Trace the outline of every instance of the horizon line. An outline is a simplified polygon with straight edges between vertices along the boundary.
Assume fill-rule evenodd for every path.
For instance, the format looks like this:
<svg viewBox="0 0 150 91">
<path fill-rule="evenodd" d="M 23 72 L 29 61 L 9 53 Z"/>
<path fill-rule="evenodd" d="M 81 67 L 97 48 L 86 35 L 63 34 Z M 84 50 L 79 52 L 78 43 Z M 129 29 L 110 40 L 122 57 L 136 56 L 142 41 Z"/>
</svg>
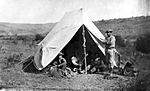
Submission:
<svg viewBox="0 0 150 91">
<path fill-rule="evenodd" d="M 121 18 L 123 17 L 118 18 L 104 19 L 97 20 L 93 20 L 92 22 L 103 21 L 115 20 L 124 19 L 136 18 L 143 17 L 149 17 L 150 15 L 138 15 L 140 16 L 135 16 L 127 17 Z M 30 22 L 29 23 L 25 22 L 11 22 L 5 21 L 7 22 L 3 21 L 1 22 L 0 20 L 0 23 L 6 23 L 19 24 L 50 24 L 48 23 L 54 24 L 59 22 L 60 21 L 56 22 L 40 22 L 38 23 L 39 22 L 36 23 L 32 22 L 34 23 Z"/>
</svg>

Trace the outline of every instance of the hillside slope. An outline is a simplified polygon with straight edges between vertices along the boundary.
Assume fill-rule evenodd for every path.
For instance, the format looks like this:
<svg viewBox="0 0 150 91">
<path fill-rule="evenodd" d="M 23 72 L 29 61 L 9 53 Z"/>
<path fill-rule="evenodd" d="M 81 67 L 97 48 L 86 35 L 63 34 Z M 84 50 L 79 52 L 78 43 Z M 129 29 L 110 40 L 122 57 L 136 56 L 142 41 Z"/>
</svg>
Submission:
<svg viewBox="0 0 150 91">
<path fill-rule="evenodd" d="M 2 23 L 1 21 L 0 26 L 0 35 L 16 35 L 14 34 L 21 35 L 28 35 L 37 34 L 41 34 L 46 33 L 52 29 L 55 24 L 54 23 L 40 24 L 24 24 L 10 23 Z"/>
<path fill-rule="evenodd" d="M 150 33 L 150 16 L 146 17 L 143 16 L 139 17 L 134 17 L 130 18 L 118 19 L 106 20 L 98 21 L 94 22 L 95 24 L 99 29 L 99 30 L 103 32 L 104 35 L 104 31 L 105 31 L 110 28 L 114 30 L 114 34 L 116 35 L 120 35 L 124 37 L 128 36 L 133 37 L 131 36 L 136 36 L 144 34 Z"/>
<path fill-rule="evenodd" d="M 113 30 L 116 32 L 113 32 L 117 35 L 126 36 L 131 36 L 129 35 L 135 36 L 143 34 L 150 33 L 150 16 L 146 17 L 142 16 L 140 17 L 124 18 L 116 19 L 106 20 L 96 21 L 94 22 L 95 24 L 102 33 L 104 34 L 104 30 L 105 31 L 109 28 L 115 29 Z M 6 23 L 0 22 L 0 35 L 15 35 L 13 34 L 22 35 L 39 34 L 47 33 L 49 31 L 53 28 L 56 23 L 37 24 L 27 24 L 11 23 Z"/>
</svg>

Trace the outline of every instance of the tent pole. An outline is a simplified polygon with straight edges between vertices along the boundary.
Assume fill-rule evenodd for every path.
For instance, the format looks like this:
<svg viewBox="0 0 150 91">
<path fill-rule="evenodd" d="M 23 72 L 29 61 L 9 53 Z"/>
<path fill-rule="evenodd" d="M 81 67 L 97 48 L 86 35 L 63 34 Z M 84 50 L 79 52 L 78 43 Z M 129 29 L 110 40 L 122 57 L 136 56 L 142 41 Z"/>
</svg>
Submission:
<svg viewBox="0 0 150 91">
<path fill-rule="evenodd" d="M 84 25 L 82 26 L 83 30 L 82 34 L 83 36 L 83 41 L 84 53 L 85 66 L 85 74 L 87 74 L 87 68 L 86 55 L 87 55 L 86 52 L 86 46 L 85 42 L 86 44 L 85 32 Z"/>
</svg>

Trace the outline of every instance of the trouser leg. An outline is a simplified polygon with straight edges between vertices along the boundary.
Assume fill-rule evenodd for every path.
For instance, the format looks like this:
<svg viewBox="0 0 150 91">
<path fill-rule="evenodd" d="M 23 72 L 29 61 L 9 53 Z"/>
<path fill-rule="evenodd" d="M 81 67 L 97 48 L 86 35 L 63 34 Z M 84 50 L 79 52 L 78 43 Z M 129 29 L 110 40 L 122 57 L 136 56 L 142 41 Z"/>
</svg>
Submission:
<svg viewBox="0 0 150 91">
<path fill-rule="evenodd" d="M 107 53 L 107 59 L 109 63 L 109 74 L 112 75 L 114 66 L 116 65 L 114 58 L 114 55 L 113 50 L 108 50 Z"/>
<path fill-rule="evenodd" d="M 63 66 L 62 64 L 62 70 L 65 71 L 66 65 L 65 63 Z"/>
</svg>

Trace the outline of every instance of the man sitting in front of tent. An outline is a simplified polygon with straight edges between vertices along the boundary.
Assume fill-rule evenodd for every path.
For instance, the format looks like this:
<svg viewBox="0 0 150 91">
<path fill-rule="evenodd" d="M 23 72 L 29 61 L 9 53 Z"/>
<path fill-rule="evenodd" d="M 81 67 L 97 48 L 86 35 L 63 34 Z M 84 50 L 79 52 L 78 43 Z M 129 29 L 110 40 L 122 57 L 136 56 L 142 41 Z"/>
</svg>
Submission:
<svg viewBox="0 0 150 91">
<path fill-rule="evenodd" d="M 79 73 L 81 70 L 81 64 L 79 64 L 79 61 L 77 57 L 76 56 L 72 56 L 71 59 L 71 61 L 73 65 L 72 64 L 73 70 L 73 72 L 75 72 Z"/>
<path fill-rule="evenodd" d="M 106 68 L 104 63 L 99 54 L 100 53 L 95 53 L 95 55 L 94 59 L 91 63 L 91 65 L 90 70 L 89 68 L 90 73 L 100 72 L 104 71 L 105 67 Z"/>
<path fill-rule="evenodd" d="M 63 71 L 65 71 L 67 63 L 66 60 L 62 55 L 64 55 L 61 51 L 59 54 L 59 61 L 57 67 L 61 69 Z"/>
</svg>

